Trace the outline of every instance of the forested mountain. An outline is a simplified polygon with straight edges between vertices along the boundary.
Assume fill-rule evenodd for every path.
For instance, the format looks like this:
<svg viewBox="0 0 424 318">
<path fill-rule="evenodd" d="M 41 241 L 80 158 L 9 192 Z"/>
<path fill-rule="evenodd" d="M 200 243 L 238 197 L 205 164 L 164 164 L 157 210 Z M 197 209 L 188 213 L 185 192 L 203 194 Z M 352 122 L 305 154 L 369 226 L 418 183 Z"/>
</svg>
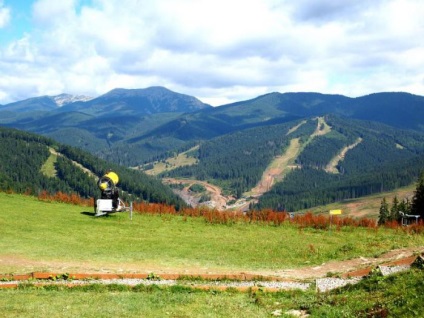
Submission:
<svg viewBox="0 0 424 318">
<path fill-rule="evenodd" d="M 313 133 L 317 125 L 316 121 L 311 120 L 302 125 L 288 137 L 288 133 L 291 128 L 299 123 L 299 121 L 276 125 L 253 128 L 218 137 L 202 143 L 199 148 L 190 154 L 198 160 L 198 164 L 189 166 L 182 167 L 163 173 L 163 177 L 190 178 L 201 180 L 206 180 L 219 185 L 224 188 L 226 192 L 234 193 L 238 198 L 245 192 L 254 187 L 259 181 L 263 173 L 266 168 L 276 156 L 283 154 L 291 139 L 304 136 L 308 136 Z"/>
<path fill-rule="evenodd" d="M 424 131 L 424 97 L 405 93 L 378 93 L 351 99 L 345 96 L 314 93 L 270 93 L 250 100 L 214 107 L 202 103 L 196 98 L 170 91 L 162 87 L 151 87 L 144 89 L 116 89 L 97 98 L 83 102 L 70 103 L 50 111 L 36 112 L 38 102 L 31 108 L 27 102 L 37 99 L 25 100 L 25 112 L 14 110 L 14 104 L 0 106 L 0 124 L 45 135 L 59 141 L 88 151 L 104 159 L 128 166 L 134 166 L 154 160 L 166 158 L 171 153 L 187 147 L 187 142 L 192 143 L 259 126 L 268 126 L 308 117 L 334 114 L 346 117 L 381 122 L 399 128 L 411 130 Z"/>
<path fill-rule="evenodd" d="M 163 87 L 151 87 L 144 89 L 115 89 L 101 96 L 86 102 L 79 102 L 66 105 L 59 110 L 65 112 L 77 111 L 92 115 L 99 117 L 109 116 L 115 116 L 118 111 L 122 115 L 146 115 L 158 113 L 162 113 L 175 112 L 180 113 L 189 112 L 210 107 L 212 106 L 203 103 L 195 97 L 190 96 L 173 92 Z"/>
<path fill-rule="evenodd" d="M 113 164 L 108 163 L 78 149 L 58 143 L 45 137 L 11 129 L 0 128 L 0 176 L 0 190 L 6 191 L 11 190 L 15 192 L 36 194 L 44 190 L 53 193 L 60 191 L 66 193 L 76 193 L 83 197 L 96 197 L 100 194 L 96 184 L 95 176 L 101 176 L 109 169 L 114 170 L 120 177 L 119 187 L 124 191 L 124 197 L 130 195 L 133 200 L 143 200 L 151 202 L 160 202 L 174 205 L 178 208 L 184 205 L 183 201 L 172 193 L 171 189 L 165 186 L 158 180 L 137 171 Z M 88 174 L 82 170 L 81 166 L 90 171 L 93 175 Z M 50 165 L 50 171 L 45 167 Z"/>
<path fill-rule="evenodd" d="M 90 97 L 80 95 L 76 96 L 68 94 L 62 94 L 55 96 L 43 96 L 31 98 L 1 106 L 0 107 L 0 111 L 7 111 L 21 113 L 27 112 L 46 111 L 52 111 L 58 109 L 58 108 L 71 103 L 79 102 L 83 102 L 87 101 L 91 99 Z"/>
<path fill-rule="evenodd" d="M 297 209 L 345 198 L 350 198 L 390 189 L 413 182 L 423 165 L 424 97 L 405 93 L 380 93 L 354 98 L 316 93 L 269 93 L 250 100 L 214 107 L 202 103 L 196 98 L 170 91 L 162 87 L 151 87 L 144 89 L 116 89 L 95 99 L 70 103 L 50 110 L 36 105 L 43 105 L 45 98 L 33 99 L 36 103 L 32 109 L 26 100 L 24 104 L 8 104 L 0 107 L 0 124 L 38 133 L 60 142 L 86 150 L 98 157 L 123 166 L 151 166 L 158 160 L 163 162 L 196 146 L 189 154 L 197 164 L 190 166 L 184 165 L 164 171 L 161 177 L 190 178 L 209 181 L 222 187 L 224 191 L 238 198 L 252 197 L 252 205 L 282 209 Z M 274 172 L 269 170 L 275 160 L 285 160 L 283 171 Z M 265 173 L 270 178 L 266 182 Z"/>
<path fill-rule="evenodd" d="M 331 132 L 315 138 L 305 147 L 295 161 L 300 166 L 285 176 L 283 182 L 276 183 L 274 187 L 260 198 L 258 207 L 272 207 L 276 209 L 282 209 L 295 210 L 363 196 L 395 189 L 415 182 L 420 174 L 424 169 L 424 134 L 410 131 L 400 130 L 381 124 L 330 116 L 326 116 L 327 123 L 332 128 Z M 335 166 L 335 172 L 328 171 L 328 163 L 347 145 L 354 145 Z"/>
<path fill-rule="evenodd" d="M 257 185 L 264 176 L 264 171 L 270 166 L 277 156 L 288 156 L 288 147 L 294 141 L 298 142 L 297 152 L 280 172 L 272 186 L 260 198 L 257 206 L 261 208 L 270 207 L 275 209 L 296 210 L 384 191 L 411 184 L 424 168 L 424 133 L 401 130 L 382 124 L 344 118 L 329 114 L 319 123 L 316 117 L 305 120 L 248 129 L 212 139 L 201 144 L 199 148 L 191 153 L 197 160 L 197 164 L 178 168 L 162 173 L 166 177 L 205 180 L 218 185 L 238 198 L 249 196 L 249 191 Z M 319 125 L 327 125 L 321 131 Z"/>
</svg>

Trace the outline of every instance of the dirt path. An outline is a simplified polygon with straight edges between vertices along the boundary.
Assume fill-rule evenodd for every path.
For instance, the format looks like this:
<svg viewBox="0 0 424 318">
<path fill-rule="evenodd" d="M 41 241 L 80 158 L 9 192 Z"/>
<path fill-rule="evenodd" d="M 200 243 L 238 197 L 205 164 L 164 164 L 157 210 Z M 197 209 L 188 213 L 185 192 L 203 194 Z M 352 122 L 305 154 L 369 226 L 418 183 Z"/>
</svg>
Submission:
<svg viewBox="0 0 424 318">
<path fill-rule="evenodd" d="M 342 261 L 330 261 L 317 266 L 313 266 L 301 268 L 277 271 L 275 272 L 263 272 L 264 274 L 274 276 L 299 280 L 305 280 L 326 277 L 329 273 L 338 274 L 345 274 L 351 272 L 365 270 L 370 267 L 397 261 L 401 262 L 414 255 L 424 252 L 424 247 L 419 248 L 406 248 L 393 250 L 382 255 L 376 258 L 367 258 L 363 257 Z"/>
<path fill-rule="evenodd" d="M 221 277 L 225 276 L 252 277 L 259 276 L 272 278 L 278 280 L 285 279 L 289 280 L 304 281 L 325 277 L 330 273 L 341 275 L 357 271 L 357 273 L 378 265 L 398 262 L 398 264 L 410 261 L 410 258 L 424 252 L 424 247 L 404 248 L 390 251 L 376 258 L 367 258 L 361 257 L 343 261 L 332 261 L 316 266 L 308 266 L 290 269 L 272 270 L 226 270 L 210 268 L 202 268 L 186 266 L 183 268 L 167 268 L 159 267 L 154 264 L 144 264 L 144 265 L 128 263 L 118 264 L 102 264 L 86 262 L 70 262 L 31 260 L 13 255 L 0 255 L 0 267 L 3 271 L 0 274 L 6 274 L 11 272 L 3 270 L 6 268 L 20 268 L 12 272 L 15 274 L 25 274 L 33 272 L 62 273 L 117 274 L 129 274 L 134 273 L 145 274 L 154 273 L 160 276 L 182 275 L 187 276 Z"/>
<path fill-rule="evenodd" d="M 300 151 L 300 144 L 299 137 L 291 140 L 288 148 L 284 154 L 276 157 L 273 161 L 266 169 L 263 174 L 261 179 L 256 186 L 249 191 L 246 195 L 251 196 L 256 198 L 262 195 L 266 192 L 269 191 L 275 182 L 282 181 L 286 173 L 290 170 L 294 168 L 293 163 L 295 159 L 298 155 Z"/>
</svg>

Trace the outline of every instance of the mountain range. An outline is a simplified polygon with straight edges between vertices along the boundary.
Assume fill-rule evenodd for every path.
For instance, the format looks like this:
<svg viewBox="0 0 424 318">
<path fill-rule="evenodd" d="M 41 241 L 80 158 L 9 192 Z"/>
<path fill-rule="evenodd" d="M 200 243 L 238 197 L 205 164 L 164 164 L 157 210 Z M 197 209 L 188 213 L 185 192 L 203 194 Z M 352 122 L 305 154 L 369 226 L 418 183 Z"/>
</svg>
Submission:
<svg viewBox="0 0 424 318">
<path fill-rule="evenodd" d="M 160 177 L 205 180 L 219 186 L 235 200 L 250 198 L 249 204 L 290 210 L 372 193 L 411 183 L 423 167 L 422 162 L 424 151 L 424 97 L 401 92 L 377 93 L 356 98 L 316 93 L 269 93 L 250 100 L 214 107 L 204 103 L 194 97 L 173 92 L 163 87 L 152 87 L 144 89 L 115 89 L 96 98 L 78 97 L 58 104 L 59 97 L 37 97 L 6 105 L 0 106 L 0 124 L 45 135 L 63 143 L 86 150 L 101 158 L 124 166 L 139 167 L 147 172 L 161 162 L 168 167 L 158 172 Z M 286 158 L 285 164 L 269 182 L 265 190 L 251 192 L 266 180 L 263 174 L 270 173 L 270 166 L 279 158 Z M 182 155 L 189 163 L 172 165 L 170 160 Z"/>
</svg>

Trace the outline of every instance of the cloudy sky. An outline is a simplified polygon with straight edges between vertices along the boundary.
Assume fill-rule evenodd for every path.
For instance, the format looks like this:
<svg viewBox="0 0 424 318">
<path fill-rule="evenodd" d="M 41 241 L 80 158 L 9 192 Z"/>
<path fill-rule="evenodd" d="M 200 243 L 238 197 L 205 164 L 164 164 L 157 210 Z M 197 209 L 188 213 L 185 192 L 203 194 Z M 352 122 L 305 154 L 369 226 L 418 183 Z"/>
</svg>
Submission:
<svg viewBox="0 0 424 318">
<path fill-rule="evenodd" d="M 424 96 L 424 0 L 95 0 L 0 0 L 0 104 L 42 95 L 54 95 L 65 93 L 98 96 L 114 88 L 143 88 L 151 86 L 164 86 L 176 92 L 192 95 L 214 106 L 236 101 L 250 99 L 269 92 L 292 92 L 309 91 L 338 94 L 354 97 L 382 91 L 404 91 Z"/>
</svg>

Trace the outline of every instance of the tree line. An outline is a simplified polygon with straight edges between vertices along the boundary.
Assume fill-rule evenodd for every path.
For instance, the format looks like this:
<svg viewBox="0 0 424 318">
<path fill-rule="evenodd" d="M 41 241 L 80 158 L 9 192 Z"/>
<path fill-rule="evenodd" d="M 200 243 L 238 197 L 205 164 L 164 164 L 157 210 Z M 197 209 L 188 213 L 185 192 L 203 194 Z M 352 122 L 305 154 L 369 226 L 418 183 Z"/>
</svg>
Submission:
<svg viewBox="0 0 424 318">
<path fill-rule="evenodd" d="M 60 144 L 48 138 L 21 131 L 0 127 L 0 146 L 2 150 L 0 154 L 0 190 L 21 193 L 25 192 L 36 195 L 42 191 L 53 193 L 59 192 L 68 193 L 75 193 L 84 198 L 99 196 L 96 176 L 100 178 L 107 170 L 113 170 L 119 175 L 120 181 L 118 185 L 122 191 L 122 198 L 130 200 L 137 200 L 175 205 L 178 209 L 185 206 L 183 200 L 174 194 L 170 188 L 164 185 L 157 179 L 135 170 L 127 168 L 101 160 L 90 154 L 75 148 Z M 52 177 L 47 176 L 41 172 L 41 168 L 51 154 L 49 148 L 53 149 L 60 154 L 54 164 L 56 176 Z M 95 174 L 90 175 L 75 165 L 75 161 Z"/>
<path fill-rule="evenodd" d="M 414 194 L 411 202 L 408 198 L 401 201 L 398 200 L 397 196 L 394 197 L 392 203 L 391 208 L 385 197 L 381 201 L 379 212 L 378 224 L 383 225 L 387 223 L 392 222 L 400 223 L 405 216 L 408 215 L 419 216 L 419 218 L 415 218 L 416 222 L 420 221 L 420 223 L 424 223 L 424 172 L 422 172 L 418 180 Z"/>
</svg>

